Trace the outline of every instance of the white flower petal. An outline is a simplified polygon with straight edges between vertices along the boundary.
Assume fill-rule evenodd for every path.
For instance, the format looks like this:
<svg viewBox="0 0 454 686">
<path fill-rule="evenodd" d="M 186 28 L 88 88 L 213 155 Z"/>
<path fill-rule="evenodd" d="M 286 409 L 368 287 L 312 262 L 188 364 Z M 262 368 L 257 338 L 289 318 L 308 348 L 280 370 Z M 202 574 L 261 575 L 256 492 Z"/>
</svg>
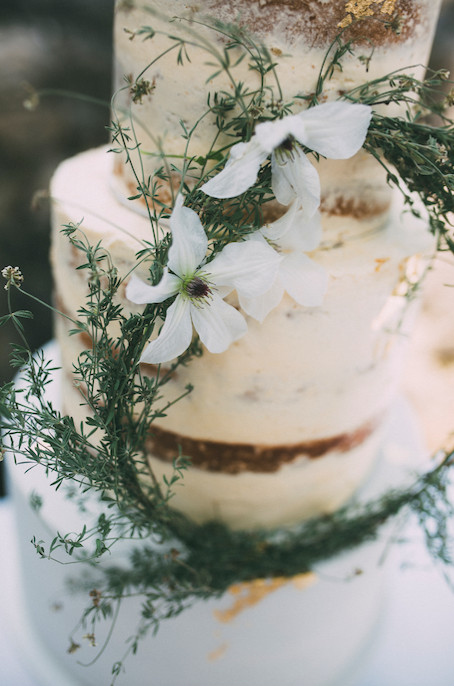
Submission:
<svg viewBox="0 0 454 686">
<path fill-rule="evenodd" d="M 180 193 L 176 200 L 175 205 L 170 220 L 170 226 L 172 234 L 172 243 L 169 251 L 168 262 L 168 266 L 172 271 L 181 276 L 185 276 L 194 272 L 206 256 L 208 242 L 205 232 L 198 216 L 194 211 L 189 208 L 183 206 L 183 197 Z"/>
<path fill-rule="evenodd" d="M 240 143 L 232 147 L 229 158 L 223 170 L 202 186 L 201 190 L 210 196 L 218 198 L 231 198 L 236 197 L 244 192 L 256 182 L 258 172 L 262 163 L 264 162 L 268 155 L 267 151 L 262 148 L 253 137 L 248 143 Z"/>
<path fill-rule="evenodd" d="M 277 272 L 281 258 L 277 252 L 263 239 L 259 235 L 256 240 L 248 240 L 241 242 L 227 244 L 219 254 L 206 267 L 206 271 L 210 274 L 209 279 L 219 286 L 231 286 L 239 292 L 243 292 L 249 296 L 256 296 L 266 291 Z"/>
<path fill-rule="evenodd" d="M 304 130 L 304 124 L 299 115 L 289 115 L 279 120 L 269 121 L 257 125 L 255 129 L 254 137 L 263 149 L 269 154 L 286 140 L 290 136 L 297 138 Z"/>
<path fill-rule="evenodd" d="M 312 260 L 305 254 L 294 252 L 284 257 L 279 274 L 285 289 L 292 298 L 301 305 L 308 307 L 315 307 L 321 305 L 327 289 L 328 281 L 328 275 L 326 271 L 323 267 Z"/>
<path fill-rule="evenodd" d="M 362 146 L 366 137 L 372 114 L 371 107 L 367 105 L 338 101 L 322 104 L 305 110 L 298 115 L 301 119 L 304 125 L 301 135 L 295 135 L 296 139 L 301 143 L 324 156 L 333 159 L 346 159 L 354 155 Z"/>
<path fill-rule="evenodd" d="M 192 328 L 190 312 L 190 302 L 179 294 L 173 304 L 168 308 L 164 324 L 157 338 L 148 345 L 141 357 L 141 362 L 152 364 L 158 364 L 170 361 L 182 354 L 188 347 L 192 338 Z"/>
<path fill-rule="evenodd" d="M 126 287 L 126 297 L 132 302 L 138 304 L 159 303 L 174 295 L 178 292 L 181 282 L 179 278 L 169 273 L 165 267 L 162 279 L 156 286 L 152 286 L 144 282 L 133 273 Z"/>
<path fill-rule="evenodd" d="M 397 331 L 399 323 L 401 322 L 405 309 L 408 304 L 408 301 L 406 297 L 401 295 L 391 295 L 385 302 L 385 303 L 381 310 L 372 322 L 371 327 L 373 331 L 378 331 L 382 330 L 387 331 Z"/>
<path fill-rule="evenodd" d="M 311 217 L 316 211 L 320 204 L 320 179 L 316 169 L 299 147 L 295 147 L 290 155 L 282 152 L 273 153 L 271 158 L 272 170 L 272 186 L 273 192 L 278 202 L 284 205 L 289 205 L 295 198 L 299 200 L 307 217 Z"/>
<path fill-rule="evenodd" d="M 224 302 L 218 295 L 212 293 L 212 297 L 208 303 L 201 306 L 197 306 L 191 305 L 191 315 L 193 324 L 202 342 L 211 353 L 220 353 L 225 351 L 231 343 L 245 334 L 247 330 L 247 325 L 243 316 L 233 307 Z"/>
<path fill-rule="evenodd" d="M 322 232 L 321 215 L 317 211 L 310 219 L 306 219 L 303 211 L 299 210 L 295 215 L 294 220 L 291 222 L 288 230 L 277 242 L 280 248 L 285 251 L 291 251 L 298 250 L 304 252 L 309 252 L 316 249 L 319 245 L 322 237 Z"/>
<path fill-rule="evenodd" d="M 250 297 L 240 294 L 239 297 L 239 304 L 246 313 L 260 322 L 263 322 L 266 317 L 280 302 L 284 293 L 284 288 L 278 274 L 269 290 L 260 296 L 254 297 Z"/>
<path fill-rule="evenodd" d="M 299 203 L 296 199 L 288 209 L 286 213 L 273 222 L 265 225 L 258 231 L 268 240 L 272 242 L 279 242 L 280 238 L 294 227 L 299 228 L 304 216 L 304 212 L 300 207 Z"/>
</svg>

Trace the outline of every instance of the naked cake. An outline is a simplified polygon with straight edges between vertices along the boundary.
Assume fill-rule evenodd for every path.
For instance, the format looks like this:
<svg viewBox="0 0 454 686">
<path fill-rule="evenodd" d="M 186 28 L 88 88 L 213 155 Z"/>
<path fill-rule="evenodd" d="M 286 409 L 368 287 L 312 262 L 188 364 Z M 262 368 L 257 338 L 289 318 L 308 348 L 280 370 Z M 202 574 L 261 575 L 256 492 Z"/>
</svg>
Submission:
<svg viewBox="0 0 454 686">
<path fill-rule="evenodd" d="M 402 210 L 380 161 L 362 149 L 367 126 L 353 154 L 313 155 L 309 166 L 320 196 L 309 220 L 303 209 L 268 196 L 258 211 L 265 228 L 257 251 L 276 250 L 275 269 L 269 275 L 271 289 L 289 249 L 283 242 L 277 250 L 276 225 L 291 215 L 294 229 L 316 225 L 317 239 L 304 253 L 322 295 L 312 299 L 284 293 L 264 317 L 253 316 L 239 289 L 231 288 L 224 300 L 244 328 L 222 352 L 213 352 L 201 341 L 201 354 L 173 369 L 171 358 L 154 361 L 145 353 L 138 372 L 151 381 L 171 369 L 169 381 L 160 388 L 160 414 L 149 428 L 145 444 L 146 461 L 157 483 L 170 483 L 178 454 L 191 459 L 182 479 L 176 483 L 170 505 L 194 524 L 218 523 L 228 534 L 268 532 L 274 542 L 306 520 L 336 511 L 362 488 L 375 487 L 377 459 L 388 435 L 390 410 L 397 395 L 405 341 L 414 316 L 413 293 L 435 248 L 425 222 Z M 60 228 L 75 227 L 86 243 L 105 250 L 121 282 L 114 304 L 141 319 L 146 301 L 136 296 L 137 289 L 158 289 L 176 274 L 165 269 L 161 281 L 150 286 L 153 266 L 148 249 L 156 236 L 169 239 L 169 263 L 176 264 L 176 216 L 184 211 L 199 232 L 194 210 L 184 207 L 184 195 L 199 187 L 200 157 L 210 178 L 200 189 L 209 197 L 227 197 L 226 219 L 233 191 L 223 196 L 212 191 L 241 154 L 251 150 L 260 127 L 269 124 L 260 110 L 243 143 L 239 132 L 229 130 L 229 110 L 210 106 L 242 93 L 239 83 L 254 89 L 261 77 L 241 56 L 240 44 L 263 41 L 272 64 L 266 92 L 276 114 L 281 103 L 292 101 L 292 109 L 276 119 L 296 125 L 318 87 L 327 52 L 339 36 L 354 39 L 355 52 L 347 51 L 326 80 L 315 113 L 336 112 L 337 102 L 345 102 L 343 128 L 348 131 L 348 93 L 395 70 L 410 68 L 417 79 L 423 76 L 441 3 L 430 0 L 347 1 L 343 0 L 201 0 L 197 3 L 119 0 L 115 3 L 114 74 L 111 145 L 82 153 L 58 166 L 51 184 L 53 226 L 51 259 L 55 285 L 56 339 L 47 354 L 61 366 L 57 383 L 49 389 L 50 398 L 79 426 L 90 427 L 91 413 L 73 365 L 94 343 L 87 329 L 74 334 L 74 324 L 88 296 L 86 259 Z M 125 684 L 140 686 L 146 677 L 157 686 L 228 686 L 251 681 L 245 666 L 253 663 L 253 682 L 268 686 L 327 686 L 337 678 L 342 685 L 348 667 L 369 638 L 382 603 L 381 547 L 373 543 L 320 563 L 316 571 L 264 579 L 252 577 L 164 622 L 157 636 L 146 636 L 144 647 L 128 665 Z M 80 664 L 92 661 L 85 644 L 75 656 L 66 654 L 68 629 L 81 604 L 64 590 L 73 570 L 62 565 L 44 566 L 31 548 L 22 547 L 23 567 L 30 571 L 24 584 L 35 639 L 46 645 L 36 648 L 34 662 L 50 683 L 99 685 L 124 648 L 142 610 L 134 600 L 120 609 L 113 635 L 108 624 L 99 633 L 100 654 L 88 670 Z M 75 497 L 65 499 L 63 487 L 56 493 L 35 470 L 27 477 L 13 475 L 21 540 L 44 540 L 51 530 L 80 531 L 85 516 L 96 522 L 100 505 L 87 499 L 81 512 Z M 178 296 L 215 298 L 204 280 L 216 257 L 183 281 Z M 230 65 L 222 70 L 213 65 L 213 55 L 221 55 L 230 39 Z M 279 139 L 284 162 L 295 154 L 291 135 Z M 108 560 L 122 571 L 131 540 Z M 401 104 L 381 102 L 376 108 L 391 115 L 404 114 Z M 37 493 L 44 498 L 39 518 L 27 503 Z M 332 139 L 342 123 L 333 117 L 329 123 Z M 149 340 L 150 347 L 162 336 L 166 323 Z M 261 150 L 256 174 L 263 174 L 264 157 Z M 359 104 L 360 112 L 370 120 L 371 108 Z M 216 153 L 231 148 L 226 164 Z M 111 331 L 112 341 L 122 332 L 114 322 Z M 150 216 L 160 215 L 151 228 Z M 280 165 L 275 155 L 270 166 Z"/>
</svg>

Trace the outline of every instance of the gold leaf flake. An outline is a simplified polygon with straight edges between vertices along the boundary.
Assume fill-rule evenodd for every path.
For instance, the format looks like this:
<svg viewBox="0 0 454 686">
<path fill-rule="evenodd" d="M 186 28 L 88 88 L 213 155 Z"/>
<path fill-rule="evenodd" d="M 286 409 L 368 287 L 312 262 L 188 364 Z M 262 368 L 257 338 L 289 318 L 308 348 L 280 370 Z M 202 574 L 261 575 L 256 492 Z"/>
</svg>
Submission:
<svg viewBox="0 0 454 686">
<path fill-rule="evenodd" d="M 346 2 L 345 9 L 346 15 L 342 21 L 337 25 L 341 28 L 344 28 L 350 24 L 354 19 L 359 20 L 367 17 L 372 16 L 376 13 L 376 10 L 372 8 L 372 5 L 380 3 L 375 0 L 349 0 Z M 382 0 L 382 5 L 379 11 L 383 14 L 391 14 L 395 11 L 396 0 Z"/>
<path fill-rule="evenodd" d="M 228 647 L 228 643 L 223 643 L 217 648 L 208 654 L 208 660 L 211 661 L 215 661 L 223 657 L 226 652 Z"/>
<path fill-rule="evenodd" d="M 294 584 L 299 590 L 305 589 L 315 581 L 316 577 L 314 573 L 310 572 L 297 575 L 291 578 L 283 577 L 278 577 L 270 579 L 256 579 L 250 582 L 245 582 L 233 585 L 229 589 L 229 593 L 235 597 L 233 605 L 225 610 L 216 610 L 214 613 L 216 618 L 223 623 L 227 623 L 231 621 L 241 612 L 246 609 L 255 605 L 268 595 L 290 582 Z"/>
</svg>

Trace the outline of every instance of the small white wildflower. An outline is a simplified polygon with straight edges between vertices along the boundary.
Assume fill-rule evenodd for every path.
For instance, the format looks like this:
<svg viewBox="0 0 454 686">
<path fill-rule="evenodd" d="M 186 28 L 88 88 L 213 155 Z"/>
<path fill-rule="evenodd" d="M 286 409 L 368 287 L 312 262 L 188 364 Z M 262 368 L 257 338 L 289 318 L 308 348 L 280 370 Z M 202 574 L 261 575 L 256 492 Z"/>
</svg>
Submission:
<svg viewBox="0 0 454 686">
<path fill-rule="evenodd" d="M 238 143 L 231 148 L 229 158 L 223 170 L 203 185 L 202 189 L 207 195 L 218 198 L 230 198 L 238 196 L 252 186 L 256 181 L 260 166 L 271 154 L 272 182 L 273 193 L 280 204 L 288 205 L 296 198 L 308 217 L 313 216 L 320 204 L 320 180 L 316 169 L 303 151 L 302 145 L 330 159 L 346 159 L 353 156 L 363 145 L 372 115 L 371 106 L 340 101 L 336 101 L 314 106 L 295 115 L 289 115 L 281 119 L 258 124 L 250 141 Z"/>
<path fill-rule="evenodd" d="M 246 333 L 247 325 L 243 316 L 233 307 L 222 299 L 235 288 L 239 294 L 257 296 L 265 292 L 274 279 L 281 257 L 267 246 L 257 246 L 249 241 L 228 244 L 211 262 L 206 263 L 208 240 L 199 218 L 195 212 L 183 206 L 183 197 L 178 195 L 170 220 L 172 242 L 169 252 L 168 263 L 161 280 L 156 286 L 150 286 L 132 274 L 126 290 L 126 297 L 136 304 L 159 303 L 176 294 L 176 299 L 168 309 L 164 324 L 157 338 L 150 343 L 142 355 L 141 362 L 156 364 L 170 361 L 185 351 L 191 342 L 194 327 L 203 343 L 210 352 L 217 353 L 225 351 L 231 343 Z"/>
<path fill-rule="evenodd" d="M 24 280 L 24 278 L 19 268 L 20 267 L 16 267 L 9 266 L 2 268 L 2 275 L 7 281 L 7 282 L 4 288 L 7 290 L 13 285 L 20 288 Z"/>
</svg>

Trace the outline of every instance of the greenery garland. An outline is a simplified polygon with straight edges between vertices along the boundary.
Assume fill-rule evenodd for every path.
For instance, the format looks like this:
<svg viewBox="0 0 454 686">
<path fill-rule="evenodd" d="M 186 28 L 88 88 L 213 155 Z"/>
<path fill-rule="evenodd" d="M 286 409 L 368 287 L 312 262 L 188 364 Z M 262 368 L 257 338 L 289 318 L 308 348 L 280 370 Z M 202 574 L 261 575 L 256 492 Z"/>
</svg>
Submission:
<svg viewBox="0 0 454 686">
<path fill-rule="evenodd" d="M 77 320 L 71 320 L 72 334 L 87 333 L 95 344 L 80 356 L 73 372 L 92 415 L 81 427 L 46 400 L 45 388 L 52 381 L 53 367 L 41 352 L 33 355 L 27 344 L 24 323 L 31 313 L 13 310 L 12 294 L 16 288 L 24 291 L 20 268 L 4 268 L 9 313 L 0 320 L 0 324 L 12 323 L 24 343 L 13 347 L 12 366 L 21 370 L 22 384 L 7 383 L 0 391 L 1 426 L 3 434 L 2 454 L 11 453 L 16 461 L 53 470 L 56 488 L 66 481 L 79 484 L 82 493 L 98 492 L 106 508 L 93 527 L 85 527 L 78 536 L 59 534 L 50 543 L 34 540 L 38 555 L 52 559 L 59 548 L 86 564 L 101 559 L 122 538 L 137 540 L 128 571 L 107 565 L 96 567 L 98 580 L 83 618 L 95 634 L 97 622 L 113 614 L 114 603 L 138 592 L 143 596 L 142 620 L 146 629 L 158 627 L 161 620 L 176 615 L 196 599 L 222 595 L 233 583 L 267 577 L 291 576 L 311 570 L 316 563 L 375 537 L 380 526 L 407 506 L 417 514 L 430 552 L 445 564 L 451 564 L 446 523 L 454 513 L 447 494 L 449 470 L 454 453 L 446 454 L 431 471 L 417 478 L 411 487 L 389 492 L 365 505 L 350 505 L 330 515 L 317 518 L 288 531 L 270 532 L 231 531 L 217 521 L 198 526 L 171 508 L 172 490 L 190 464 L 190 456 L 175 455 L 173 478 L 163 485 L 155 479 L 146 457 L 145 442 L 153 421 L 171 408 L 158 406 L 160 391 L 177 368 L 203 352 L 197 338 L 171 366 L 152 379 L 140 374 L 139 359 L 156 324 L 164 318 L 171 302 L 147 305 L 142 316 L 126 314 L 114 298 L 123 282 L 103 245 L 90 246 L 78 224 L 63 228 L 67 238 L 83 258 L 82 268 L 87 271 L 88 295 Z M 170 47 L 180 63 L 189 58 L 191 48 L 201 48 L 218 61 L 216 72 L 229 75 L 234 85 L 232 92 L 217 92 L 208 98 L 206 114 L 215 115 L 219 131 L 205 157 L 172 159 L 171 170 L 181 176 L 186 206 L 197 212 L 206 228 L 213 257 L 229 242 L 240 240 L 262 226 L 261 205 L 272 197 L 270 163 L 263 164 L 257 183 L 238 198 L 230 199 L 227 215 L 224 201 L 207 197 L 200 189 L 202 184 L 226 164 L 231 145 L 251 138 L 257 122 L 277 120 L 292 112 L 296 101 L 283 102 L 276 67 L 270 52 L 236 27 L 215 23 L 213 27 L 224 35 L 225 45 L 220 52 L 192 33 L 189 40 L 169 35 Z M 453 102 L 452 93 L 443 95 L 447 80 L 445 72 L 431 72 L 423 82 L 400 70 L 342 94 L 345 101 L 373 105 L 395 102 L 406 106 L 405 117 L 388 117 L 374 112 L 364 146 L 387 170 L 388 181 L 401 190 L 409 210 L 419 217 L 421 202 L 441 248 L 454 251 L 449 215 L 454 209 L 453 193 L 454 129 L 445 112 Z M 148 260 L 153 284 L 161 279 L 171 241 L 168 235 L 158 240 L 158 225 L 171 209 L 158 201 L 157 190 L 170 171 L 163 165 L 151 180 L 144 179 L 136 169 L 137 197 L 144 200 L 155 240 L 137 255 L 138 262 Z M 312 107 L 323 98 L 324 87 L 347 54 L 352 54 L 355 47 L 340 34 L 328 51 L 313 94 L 304 97 Z M 233 81 L 232 56 L 238 50 L 260 77 L 260 87 L 253 90 Z M 127 129 L 115 119 L 111 126 L 114 148 L 131 162 L 130 150 L 141 150 L 134 136 L 134 123 Z M 125 85 L 137 103 L 152 87 L 142 75 Z M 145 632 L 143 624 L 127 650 L 132 653 Z M 232 144 L 219 149 L 216 142 L 221 132 L 229 137 Z M 152 39 L 156 32 L 146 26 L 135 38 Z M 122 668 L 122 659 L 113 666 L 114 682 Z M 120 326 L 121 334 L 112 339 L 112 322 Z M 199 122 L 183 134 L 189 142 Z M 427 123 L 427 115 L 438 117 L 438 127 Z M 143 405 L 139 417 L 133 413 L 138 401 Z M 158 538 L 161 548 L 149 544 Z M 39 499 L 31 504 L 39 511 Z"/>
</svg>

